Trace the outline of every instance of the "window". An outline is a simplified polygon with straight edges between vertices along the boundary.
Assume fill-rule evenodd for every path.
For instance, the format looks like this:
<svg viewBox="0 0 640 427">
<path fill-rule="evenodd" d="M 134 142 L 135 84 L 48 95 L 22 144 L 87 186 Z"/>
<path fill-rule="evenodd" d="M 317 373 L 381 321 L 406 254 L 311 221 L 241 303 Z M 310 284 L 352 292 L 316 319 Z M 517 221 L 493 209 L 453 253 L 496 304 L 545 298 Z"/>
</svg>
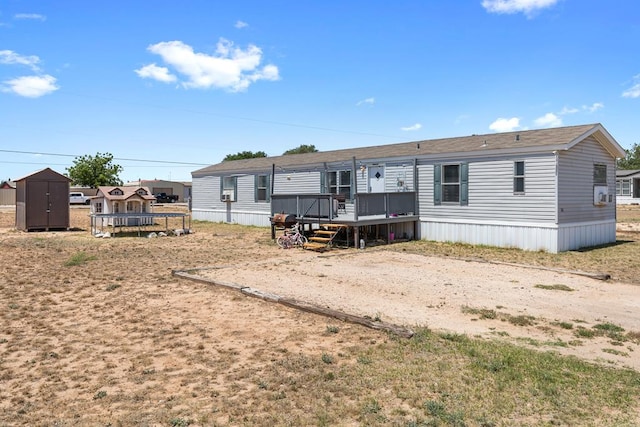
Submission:
<svg viewBox="0 0 640 427">
<path fill-rule="evenodd" d="M 98 213 L 102 213 L 102 204 L 101 202 L 97 202 L 95 205 L 95 212 Z"/>
<path fill-rule="evenodd" d="M 460 165 L 443 165 L 442 170 L 442 203 L 460 203 Z"/>
<path fill-rule="evenodd" d="M 607 185 L 607 166 L 604 164 L 594 164 L 593 179 L 594 186 L 595 185 Z"/>
<path fill-rule="evenodd" d="M 114 202 L 113 206 L 114 208 L 114 213 L 119 213 L 119 206 L 120 206 L 118 202 Z"/>
<path fill-rule="evenodd" d="M 461 164 L 434 165 L 434 205 L 449 204 L 458 204 L 462 206 L 468 205 L 468 181 L 469 167 L 468 163 L 459 163 Z"/>
<path fill-rule="evenodd" d="M 255 202 L 266 202 L 270 200 L 270 179 L 269 175 L 256 175 L 255 180 Z"/>
<path fill-rule="evenodd" d="M 514 175 L 513 192 L 516 194 L 525 194 L 525 166 L 524 161 L 515 161 L 514 164 Z"/>
<path fill-rule="evenodd" d="M 226 195 L 229 200 L 234 201 L 236 200 L 237 186 L 237 177 L 233 176 L 227 176 L 222 178 L 221 183 L 221 201 Z"/>
<path fill-rule="evenodd" d="M 618 180 L 616 183 L 616 194 L 619 195 L 627 196 L 631 195 L 631 181 L 629 180 Z"/>
<path fill-rule="evenodd" d="M 328 188 L 330 193 L 335 194 L 339 194 L 344 195 L 346 199 L 351 199 L 351 170 L 344 170 L 342 171 L 338 171 L 328 172 L 328 180 L 329 184 Z"/>
</svg>

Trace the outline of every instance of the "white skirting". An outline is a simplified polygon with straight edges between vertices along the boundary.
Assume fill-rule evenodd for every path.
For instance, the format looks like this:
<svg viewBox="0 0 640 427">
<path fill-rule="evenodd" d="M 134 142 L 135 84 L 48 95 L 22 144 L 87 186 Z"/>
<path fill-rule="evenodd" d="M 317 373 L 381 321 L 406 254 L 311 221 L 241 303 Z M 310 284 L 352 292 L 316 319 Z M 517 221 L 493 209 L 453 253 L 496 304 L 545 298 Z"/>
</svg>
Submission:
<svg viewBox="0 0 640 427">
<path fill-rule="evenodd" d="M 553 253 L 616 242 L 616 220 L 567 224 L 563 225 L 550 224 L 508 223 L 501 224 L 495 223 L 438 221 L 422 219 L 420 223 L 420 239 L 444 242 L 452 242 L 501 247 L 508 247 L 534 251 L 544 251 Z"/>
<path fill-rule="evenodd" d="M 269 212 L 231 212 L 224 210 L 218 210 L 212 209 L 210 210 L 194 209 L 192 211 L 192 219 L 197 220 L 215 222 L 221 222 L 238 224 L 242 225 L 261 226 L 267 227 L 271 225 Z"/>
</svg>

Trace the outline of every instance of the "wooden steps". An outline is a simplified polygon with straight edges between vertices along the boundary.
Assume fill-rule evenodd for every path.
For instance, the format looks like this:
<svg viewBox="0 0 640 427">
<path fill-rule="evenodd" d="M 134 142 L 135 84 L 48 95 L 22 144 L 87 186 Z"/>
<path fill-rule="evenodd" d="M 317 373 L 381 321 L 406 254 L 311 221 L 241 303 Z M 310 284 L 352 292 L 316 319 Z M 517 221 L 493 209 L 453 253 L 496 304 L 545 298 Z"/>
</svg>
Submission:
<svg viewBox="0 0 640 427">
<path fill-rule="evenodd" d="M 347 225 L 330 223 L 331 224 L 322 224 L 320 229 L 314 231 L 314 235 L 309 238 L 309 242 L 304 245 L 304 249 L 313 250 L 319 252 L 323 252 L 330 249 L 333 240 L 340 230 L 347 227 Z"/>
</svg>

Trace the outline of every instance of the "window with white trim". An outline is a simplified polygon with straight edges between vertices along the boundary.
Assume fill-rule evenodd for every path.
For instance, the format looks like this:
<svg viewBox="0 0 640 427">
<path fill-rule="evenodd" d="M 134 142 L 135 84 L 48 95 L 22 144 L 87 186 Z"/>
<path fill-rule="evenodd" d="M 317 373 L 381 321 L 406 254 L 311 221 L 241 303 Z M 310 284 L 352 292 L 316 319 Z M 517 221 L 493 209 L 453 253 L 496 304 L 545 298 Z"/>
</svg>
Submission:
<svg viewBox="0 0 640 427">
<path fill-rule="evenodd" d="M 328 188 L 330 193 L 344 195 L 346 199 L 351 199 L 351 170 L 343 170 L 341 171 L 336 171 L 328 172 Z"/>
<path fill-rule="evenodd" d="M 514 175 L 513 190 L 514 194 L 525 194 L 525 165 L 524 161 L 514 161 Z"/>
<path fill-rule="evenodd" d="M 460 165 L 442 165 L 442 203 L 460 203 Z"/>
<path fill-rule="evenodd" d="M 270 175 L 256 175 L 255 182 L 255 202 L 265 202 L 269 201 L 270 183 Z"/>
</svg>

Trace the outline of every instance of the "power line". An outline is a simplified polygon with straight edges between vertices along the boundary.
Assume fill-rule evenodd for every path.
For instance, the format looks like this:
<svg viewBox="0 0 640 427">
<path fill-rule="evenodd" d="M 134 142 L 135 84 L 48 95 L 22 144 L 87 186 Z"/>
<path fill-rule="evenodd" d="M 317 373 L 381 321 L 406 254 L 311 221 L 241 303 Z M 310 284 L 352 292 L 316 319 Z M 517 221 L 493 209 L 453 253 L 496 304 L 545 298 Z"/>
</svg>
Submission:
<svg viewBox="0 0 640 427">
<path fill-rule="evenodd" d="M 292 127 L 332 132 L 368 136 L 382 137 L 385 138 L 398 139 L 397 136 L 386 135 L 367 132 L 346 130 L 330 128 L 326 127 L 269 120 L 238 116 L 183 108 L 177 108 L 172 106 L 168 106 L 147 104 L 135 101 L 127 101 L 119 99 L 90 95 L 84 95 L 65 91 L 65 95 L 73 96 L 83 98 L 96 99 L 127 104 L 166 110 L 180 111 L 193 114 L 197 114 L 222 118 L 254 122 L 275 125 Z"/>
<path fill-rule="evenodd" d="M 207 166 L 210 164 L 206 164 L 187 162 L 170 161 L 158 160 L 138 159 L 126 158 L 122 158 L 114 157 L 113 160 L 126 161 L 132 161 L 148 163 L 156 163 L 177 165 L 192 166 Z M 8 150 L 0 149 L 0 152 L 21 154 L 42 155 L 64 157 L 81 157 L 81 155 L 69 154 L 56 153 L 38 152 L 25 151 L 13 150 Z"/>
</svg>

